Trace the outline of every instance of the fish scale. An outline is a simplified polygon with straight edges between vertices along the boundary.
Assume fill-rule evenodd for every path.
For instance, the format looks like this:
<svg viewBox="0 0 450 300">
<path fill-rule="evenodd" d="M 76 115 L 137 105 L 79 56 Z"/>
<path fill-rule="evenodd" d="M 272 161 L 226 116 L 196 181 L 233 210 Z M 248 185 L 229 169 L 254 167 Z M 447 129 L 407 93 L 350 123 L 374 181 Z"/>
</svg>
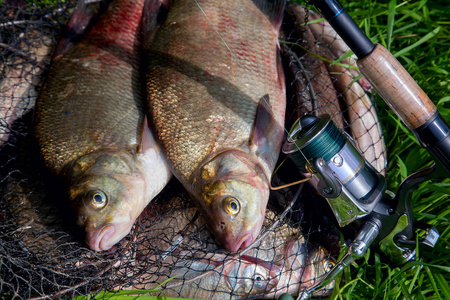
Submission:
<svg viewBox="0 0 450 300">
<path fill-rule="evenodd" d="M 237 63 L 212 27 L 193 1 L 175 1 L 170 11 L 175 12 L 158 33 L 150 52 L 151 62 L 149 73 L 159 75 L 150 77 L 147 84 L 151 105 L 150 111 L 158 133 L 177 172 L 186 180 L 199 164 L 206 156 L 222 147 L 223 142 L 234 141 L 233 146 L 238 147 L 247 143 L 250 137 L 258 102 L 262 96 L 261 91 L 272 96 L 270 104 L 277 115 L 281 115 L 282 105 L 277 104 L 277 100 L 284 92 L 279 85 L 278 72 L 274 61 L 266 62 L 265 56 L 274 56 L 274 49 L 266 47 L 239 50 L 246 53 L 256 50 L 259 52 L 250 55 L 257 58 L 248 60 L 246 55 L 237 55 L 243 70 Z M 254 40 L 264 41 L 273 46 L 277 36 L 274 28 L 272 36 L 268 36 L 266 32 L 250 29 L 271 26 L 261 12 L 244 14 L 238 11 L 227 19 L 245 18 L 245 27 L 252 33 L 238 35 L 228 27 L 231 21 L 219 21 L 216 28 L 233 51 L 250 36 L 258 35 Z M 217 2 L 217 7 L 211 8 L 207 1 L 199 2 L 210 19 L 224 20 L 224 12 L 232 12 L 236 4 L 231 1 Z M 189 149 L 192 135 L 195 135 L 195 149 Z M 245 72 L 250 73 L 256 88 L 250 83 Z M 198 27 L 201 33 L 191 31 L 191 27 Z M 250 10 L 258 10 L 254 5 L 248 5 Z M 178 140 L 177 146 L 172 145 L 172 140 Z M 170 126 L 160 126 L 171 120 Z M 238 134 L 231 140 L 228 134 Z M 212 50 L 204 51 L 205 44 Z M 197 131 L 185 130 L 196 127 Z M 194 98 L 198 101 L 188 101 L 189 98 Z M 163 38 L 172 42 L 162 42 Z M 184 45 L 176 48 L 172 45 Z M 251 60 L 256 60 L 256 66 Z M 217 16 L 216 11 L 222 12 Z"/>
<path fill-rule="evenodd" d="M 111 148 L 122 148 L 127 147 L 131 150 L 137 147 L 140 138 L 137 129 L 142 127 L 144 117 L 139 108 L 128 105 L 134 96 L 125 92 L 133 88 L 131 80 L 139 80 L 136 74 L 132 74 L 130 66 L 124 65 L 121 69 L 121 75 L 112 73 L 107 66 L 91 68 L 89 72 L 84 71 L 88 63 L 84 63 L 82 59 L 76 58 L 60 60 L 58 64 L 65 64 L 66 68 L 62 69 L 54 62 L 48 76 L 50 83 L 44 85 L 40 97 L 50 97 L 55 100 L 51 102 L 38 101 L 36 109 L 37 136 L 42 145 L 42 153 L 48 166 L 56 172 L 59 173 L 66 163 L 85 153 L 106 147 Z M 116 102 L 115 107 L 109 107 L 108 102 L 102 99 L 117 98 L 124 100 Z M 76 83 L 72 81 L 73 73 L 84 72 L 86 77 L 78 78 Z M 105 82 L 117 82 L 113 89 Z M 52 78 L 59 79 L 56 85 L 52 85 Z M 102 60 L 110 58 L 96 56 Z M 55 126 L 55 122 L 61 124 L 61 126 Z M 75 57 L 81 54 L 78 50 Z M 64 101 L 70 97 L 72 101 Z M 124 77 L 131 78 L 124 81 Z M 118 118 L 123 122 L 117 122 Z M 72 145 L 77 145 L 76 149 Z"/>
<path fill-rule="evenodd" d="M 189 203 L 189 197 L 184 193 L 169 194 L 178 191 L 176 186 L 169 191 L 165 189 L 165 196 L 160 203 L 151 203 L 152 207 L 145 210 L 139 221 L 145 232 L 137 239 L 138 253 L 146 253 L 135 261 L 136 269 L 142 269 L 141 265 L 152 261 L 156 264 L 137 275 L 133 289 L 148 289 L 171 278 L 164 288 L 165 296 L 170 297 L 179 297 L 201 299 L 278 299 L 283 293 L 296 294 L 305 288 L 309 288 L 328 271 L 327 265 L 336 263 L 322 246 L 310 244 L 299 228 L 286 221 L 270 231 L 252 248 L 238 256 L 223 252 L 220 245 L 208 240 L 209 234 L 204 227 L 204 220 L 196 217 L 197 209 Z M 269 228 L 273 221 L 280 216 L 268 209 L 265 221 L 266 228 Z M 316 292 L 315 296 L 325 296 L 330 294 L 334 286 L 332 281 L 327 287 Z M 152 247 L 159 251 L 151 252 Z"/>
<path fill-rule="evenodd" d="M 136 150 L 140 142 L 142 125 L 144 120 L 143 103 L 132 105 L 136 98 L 143 98 L 140 83 L 140 76 L 138 72 L 140 62 L 138 45 L 140 45 L 140 36 L 137 32 L 140 16 L 132 4 L 122 8 L 129 17 L 117 20 L 119 24 L 128 24 L 121 32 L 104 19 L 91 30 L 86 38 L 62 56 L 55 57 L 48 73 L 46 83 L 42 88 L 37 102 L 35 115 L 36 133 L 46 165 L 57 174 L 70 161 L 86 153 L 105 148 Z M 115 19 L 125 14 L 118 10 L 111 12 Z M 117 99 L 114 106 L 110 105 L 111 101 L 105 99 Z M 48 101 L 42 101 L 46 98 L 53 99 Z M 114 81 L 114 85 L 108 84 Z M 75 75 L 80 73 L 84 76 Z"/>
</svg>

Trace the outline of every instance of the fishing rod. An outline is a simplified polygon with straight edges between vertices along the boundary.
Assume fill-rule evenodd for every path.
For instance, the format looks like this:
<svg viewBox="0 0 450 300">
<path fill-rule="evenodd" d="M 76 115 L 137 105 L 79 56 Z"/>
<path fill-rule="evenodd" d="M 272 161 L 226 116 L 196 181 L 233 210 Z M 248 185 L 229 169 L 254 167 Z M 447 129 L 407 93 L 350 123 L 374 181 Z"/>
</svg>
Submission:
<svg viewBox="0 0 450 300">
<path fill-rule="evenodd" d="M 432 226 L 414 221 L 411 198 L 413 192 L 423 181 L 450 177 L 450 131 L 448 123 L 444 120 L 433 103 L 410 75 L 388 50 L 381 45 L 372 43 L 343 8 L 337 0 L 312 0 L 311 2 L 341 37 L 358 58 L 357 63 L 360 71 L 389 106 L 415 135 L 422 147 L 428 150 L 435 162 L 432 166 L 410 175 L 401 183 L 395 196 L 386 193 L 386 179 L 368 163 L 356 149 L 350 138 L 345 137 L 335 126 L 329 116 L 303 116 L 293 125 L 282 151 L 289 156 L 301 171 L 316 173 L 316 188 L 319 194 L 326 198 L 340 226 L 345 226 L 358 219 L 363 221 L 359 231 L 345 254 L 329 273 L 316 284 L 300 294 L 298 299 L 307 299 L 315 291 L 325 287 L 339 275 L 345 267 L 363 256 L 371 245 L 375 245 L 393 263 L 398 265 L 406 263 L 415 257 L 416 239 L 415 228 L 425 229 L 425 236 L 418 240 L 418 244 L 434 247 L 439 237 L 438 231 Z"/>
</svg>

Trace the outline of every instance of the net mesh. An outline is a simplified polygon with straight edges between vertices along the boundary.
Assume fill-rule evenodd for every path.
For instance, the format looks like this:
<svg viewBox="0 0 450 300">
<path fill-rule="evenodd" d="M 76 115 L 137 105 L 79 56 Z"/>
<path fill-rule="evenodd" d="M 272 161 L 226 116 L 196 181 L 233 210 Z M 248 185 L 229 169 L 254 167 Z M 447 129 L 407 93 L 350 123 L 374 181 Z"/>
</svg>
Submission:
<svg viewBox="0 0 450 300">
<path fill-rule="evenodd" d="M 32 132 L 32 116 L 35 99 L 51 60 L 51 54 L 64 29 L 76 4 L 74 1 L 4 1 L 0 5 L 0 254 L 0 295 L 2 299 L 22 299 L 69 298 L 108 290 L 151 289 L 165 282 L 160 288 L 166 296 L 226 299 L 257 297 L 276 297 L 285 292 L 293 294 L 314 284 L 322 276 L 317 272 L 305 272 L 306 268 L 326 269 L 340 251 L 340 235 L 326 201 L 318 196 L 308 184 L 272 191 L 263 228 L 258 240 L 248 249 L 240 253 L 228 253 L 216 243 L 183 188 L 176 180 L 172 180 L 159 196 L 150 204 L 138 219 L 131 233 L 111 250 L 99 253 L 88 249 L 83 242 L 83 233 L 75 227 L 73 217 L 67 210 L 61 183 L 47 180 L 48 175 L 40 160 Z M 351 135 L 368 161 L 383 173 L 386 162 L 382 135 L 367 83 L 347 66 L 353 62 L 349 58 L 342 60 L 338 67 L 329 66 L 329 62 L 339 58 L 347 51 L 327 27 L 304 26 L 304 20 L 318 18 L 314 14 L 295 6 L 288 6 L 283 27 L 281 47 L 287 82 L 288 110 L 286 124 L 288 129 L 298 117 L 306 113 L 329 113 L 337 125 Z M 295 168 L 287 163 L 274 178 L 274 185 L 280 185 L 301 176 Z M 353 235 L 351 228 L 343 232 L 347 240 Z M 325 289 L 315 295 L 320 296 L 330 291 Z"/>
</svg>

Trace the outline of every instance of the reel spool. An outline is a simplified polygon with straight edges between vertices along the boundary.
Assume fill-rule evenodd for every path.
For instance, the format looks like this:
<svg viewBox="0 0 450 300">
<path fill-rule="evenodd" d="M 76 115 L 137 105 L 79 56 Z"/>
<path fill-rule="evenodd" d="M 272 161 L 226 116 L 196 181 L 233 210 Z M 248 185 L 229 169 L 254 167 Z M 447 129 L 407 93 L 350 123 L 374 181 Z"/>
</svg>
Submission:
<svg viewBox="0 0 450 300">
<path fill-rule="evenodd" d="M 309 172 L 315 174 L 318 179 L 313 182 L 319 194 L 327 199 L 341 227 L 369 214 L 381 199 L 386 187 L 385 178 L 380 174 L 366 161 L 353 144 L 334 124 L 328 114 L 317 117 L 310 115 L 305 115 L 296 121 L 289 132 L 289 137 L 283 146 L 282 151 L 289 156 L 300 171 L 304 173 Z"/>
</svg>

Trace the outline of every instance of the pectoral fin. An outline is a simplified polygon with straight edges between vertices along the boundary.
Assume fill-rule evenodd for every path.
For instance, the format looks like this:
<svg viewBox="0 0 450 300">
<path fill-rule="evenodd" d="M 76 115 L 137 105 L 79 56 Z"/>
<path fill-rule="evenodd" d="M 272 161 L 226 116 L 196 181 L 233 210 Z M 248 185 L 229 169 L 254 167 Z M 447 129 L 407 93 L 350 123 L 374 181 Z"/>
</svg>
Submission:
<svg viewBox="0 0 450 300">
<path fill-rule="evenodd" d="M 66 27 L 66 30 L 64 35 L 60 40 L 55 48 L 54 57 L 57 57 L 65 53 L 81 40 L 82 37 L 89 31 L 92 26 L 99 18 L 106 9 L 106 8 L 109 3 L 104 3 L 104 1 L 91 1 L 79 0 L 71 17 Z"/>
<path fill-rule="evenodd" d="M 147 116 L 145 116 L 144 119 L 141 129 L 140 143 L 139 144 L 137 149 L 137 153 L 141 153 L 145 151 L 147 149 L 155 147 L 155 140 L 152 132 L 149 126 Z"/>
<path fill-rule="evenodd" d="M 273 167 L 274 167 L 280 151 L 284 130 L 283 126 L 276 118 L 269 104 L 269 96 L 267 95 L 261 98 L 258 106 L 256 115 L 251 136 L 249 140 L 249 146 L 252 152 L 260 159 L 265 162 L 267 167 L 266 172 L 271 172 Z"/>
<path fill-rule="evenodd" d="M 266 143 L 267 144 L 273 134 L 279 134 L 280 130 L 282 131 L 282 128 L 275 118 L 275 117 L 269 103 L 269 95 L 267 94 L 260 99 L 258 106 L 251 137 L 249 141 L 249 145 L 255 145 L 259 147 L 263 147 Z M 274 139 L 279 140 L 279 137 Z"/>
<path fill-rule="evenodd" d="M 173 0 L 145 0 L 143 11 L 143 21 L 144 43 L 144 48 L 147 48 L 152 41 L 159 26 L 166 18 L 171 5 Z"/>
</svg>

